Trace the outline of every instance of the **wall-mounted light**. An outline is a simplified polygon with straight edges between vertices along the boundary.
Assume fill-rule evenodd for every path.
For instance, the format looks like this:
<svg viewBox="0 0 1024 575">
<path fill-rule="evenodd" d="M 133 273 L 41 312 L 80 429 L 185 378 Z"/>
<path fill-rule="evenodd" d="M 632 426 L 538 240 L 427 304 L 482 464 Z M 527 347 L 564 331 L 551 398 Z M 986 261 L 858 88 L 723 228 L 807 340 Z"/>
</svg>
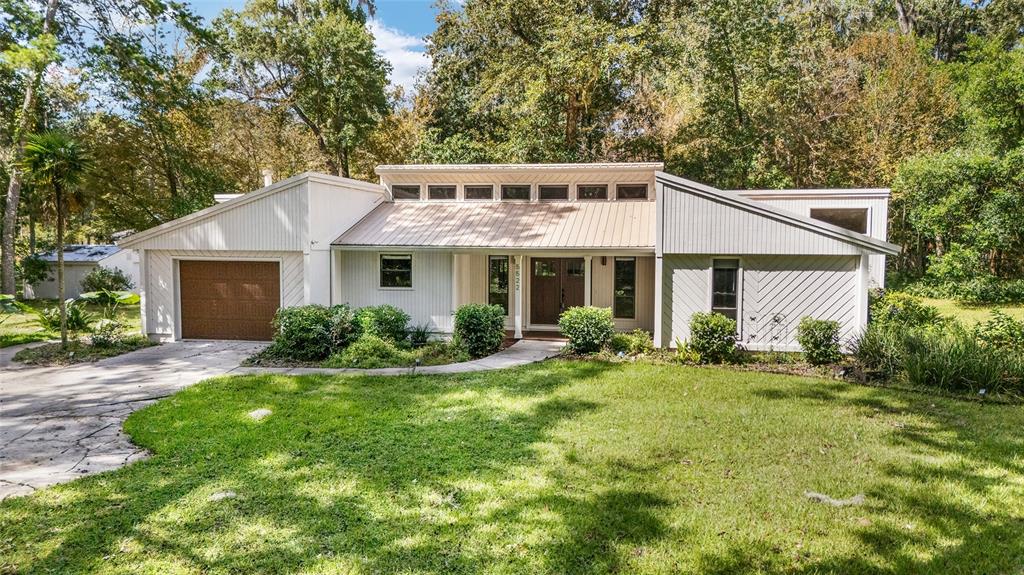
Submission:
<svg viewBox="0 0 1024 575">
<path fill-rule="evenodd" d="M 607 265 L 607 256 L 601 256 L 601 265 L 603 266 Z"/>
</svg>

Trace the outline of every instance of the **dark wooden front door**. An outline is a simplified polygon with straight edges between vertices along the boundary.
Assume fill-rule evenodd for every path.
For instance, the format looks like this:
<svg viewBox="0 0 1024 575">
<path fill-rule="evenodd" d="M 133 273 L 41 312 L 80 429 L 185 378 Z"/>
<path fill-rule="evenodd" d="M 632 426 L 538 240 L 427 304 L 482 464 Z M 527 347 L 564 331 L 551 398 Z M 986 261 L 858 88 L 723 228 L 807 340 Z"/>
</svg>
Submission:
<svg viewBox="0 0 1024 575">
<path fill-rule="evenodd" d="M 278 262 L 248 261 L 184 261 L 179 262 L 181 337 L 187 339 L 271 340 L 273 333 L 271 323 L 280 303 L 280 281 Z"/>
<path fill-rule="evenodd" d="M 530 316 L 532 324 L 557 324 L 560 315 L 566 308 L 584 305 L 585 274 L 584 260 L 580 258 L 531 258 L 531 312 Z"/>
</svg>

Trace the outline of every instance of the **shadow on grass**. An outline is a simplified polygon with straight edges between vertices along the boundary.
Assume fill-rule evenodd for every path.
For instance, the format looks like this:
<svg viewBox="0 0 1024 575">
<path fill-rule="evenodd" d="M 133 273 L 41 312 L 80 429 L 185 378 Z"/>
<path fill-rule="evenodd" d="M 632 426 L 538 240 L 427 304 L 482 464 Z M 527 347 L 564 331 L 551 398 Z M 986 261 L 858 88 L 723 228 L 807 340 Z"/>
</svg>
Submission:
<svg viewBox="0 0 1024 575">
<path fill-rule="evenodd" d="M 1024 436 L 1018 426 L 1009 424 L 1002 418 L 1016 406 L 977 403 L 947 398 L 935 398 L 919 392 L 903 392 L 836 383 L 815 384 L 757 390 L 756 395 L 765 399 L 826 402 L 839 407 L 853 408 L 868 417 L 883 416 L 895 420 L 887 441 L 901 455 L 881 464 L 882 479 L 865 493 L 882 518 L 852 530 L 862 546 L 856 556 L 832 556 L 807 560 L 787 570 L 796 573 L 922 573 L 997 572 L 999 565 L 1013 565 L 1013 573 L 1024 569 L 1024 487 L 1011 476 L 1024 476 Z M 707 557 L 707 572 L 730 573 L 762 569 L 768 550 L 745 545 L 731 547 L 724 553 Z M 964 417 L 964 410 L 974 411 L 971 417 Z"/>
<path fill-rule="evenodd" d="M 619 563 L 615 542 L 638 543 L 661 536 L 666 529 L 651 511 L 665 502 L 641 491 L 611 490 L 569 496 L 527 490 L 528 497 L 490 500 L 479 490 L 518 479 L 523 470 L 536 468 L 551 429 L 562 421 L 600 407 L 595 403 L 557 395 L 563 386 L 619 368 L 605 364 L 552 365 L 546 367 L 453 377 L 331 378 L 238 377 L 217 380 L 189 389 L 134 415 L 125 426 L 135 439 L 156 453 L 152 458 L 112 473 L 92 477 L 0 504 L 0 569 L 21 573 L 117 570 L 252 572 L 353 569 L 370 571 L 473 572 L 507 560 L 505 548 L 486 542 L 468 546 L 476 531 L 491 524 L 480 516 L 513 518 L 528 529 L 535 514 L 545 515 L 547 528 L 562 535 L 553 545 L 543 538 L 545 563 L 552 572 L 590 572 L 596 564 L 613 571 Z M 271 408 L 273 415 L 256 424 L 244 415 L 257 407 Z M 232 490 L 237 496 L 214 501 L 210 494 Z"/>
</svg>

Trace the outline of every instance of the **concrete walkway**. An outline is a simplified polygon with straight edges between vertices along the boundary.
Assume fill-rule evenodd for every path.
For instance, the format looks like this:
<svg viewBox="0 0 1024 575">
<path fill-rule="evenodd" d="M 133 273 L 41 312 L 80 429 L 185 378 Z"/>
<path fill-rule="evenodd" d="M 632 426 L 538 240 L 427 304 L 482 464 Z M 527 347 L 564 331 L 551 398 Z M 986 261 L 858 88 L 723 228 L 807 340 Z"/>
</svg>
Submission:
<svg viewBox="0 0 1024 575">
<path fill-rule="evenodd" d="M 291 375 L 353 373 L 369 375 L 405 375 L 412 371 L 407 368 L 383 369 L 240 368 L 240 362 L 266 345 L 253 342 L 204 342 L 169 343 L 97 362 L 65 367 L 35 367 L 9 363 L 17 348 L 0 348 L 0 499 L 28 493 L 45 486 L 69 481 L 83 475 L 117 468 L 145 456 L 145 452 L 131 443 L 121 431 L 122 423 L 132 412 L 204 379 L 225 374 L 281 373 Z M 542 360 L 557 355 L 564 342 L 523 340 L 490 357 L 464 363 L 418 368 L 415 373 L 426 374 L 460 373 L 508 368 Z"/>
</svg>

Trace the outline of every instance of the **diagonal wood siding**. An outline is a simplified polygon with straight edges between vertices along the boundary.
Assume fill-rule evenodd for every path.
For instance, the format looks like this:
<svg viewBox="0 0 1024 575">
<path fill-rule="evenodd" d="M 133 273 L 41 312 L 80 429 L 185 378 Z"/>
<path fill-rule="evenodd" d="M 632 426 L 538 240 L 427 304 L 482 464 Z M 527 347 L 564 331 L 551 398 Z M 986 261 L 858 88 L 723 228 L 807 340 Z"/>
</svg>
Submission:
<svg viewBox="0 0 1024 575">
<path fill-rule="evenodd" d="M 742 256 L 740 335 L 743 345 L 751 349 L 797 350 L 796 329 L 800 319 L 806 316 L 840 322 L 842 340 L 849 342 L 858 331 L 858 256 Z M 675 346 L 677 340 L 684 341 L 689 338 L 688 326 L 692 313 L 710 311 L 710 255 L 665 255 L 664 259 L 662 319 L 666 345 Z"/>
</svg>

